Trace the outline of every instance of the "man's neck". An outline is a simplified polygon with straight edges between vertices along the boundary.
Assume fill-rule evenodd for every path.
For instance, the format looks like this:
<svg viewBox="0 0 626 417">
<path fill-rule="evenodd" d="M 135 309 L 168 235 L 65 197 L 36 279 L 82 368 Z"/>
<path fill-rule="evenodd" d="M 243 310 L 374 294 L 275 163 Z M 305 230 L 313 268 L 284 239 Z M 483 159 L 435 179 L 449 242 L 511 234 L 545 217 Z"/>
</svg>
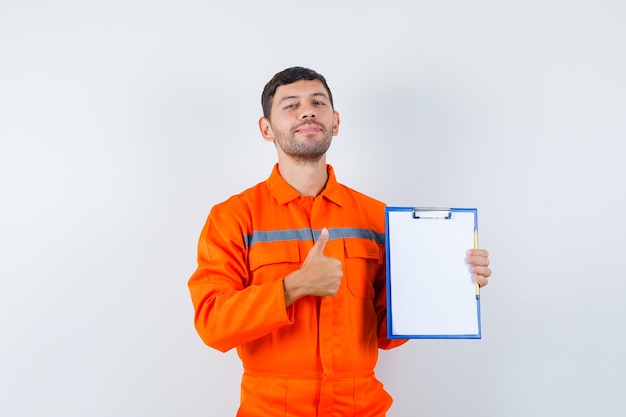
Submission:
<svg viewBox="0 0 626 417">
<path fill-rule="evenodd" d="M 328 175 L 325 155 L 319 161 L 295 161 L 289 158 L 279 158 L 278 168 L 281 175 L 285 181 L 293 187 L 303 196 L 317 196 L 324 188 L 328 179 Z"/>
</svg>

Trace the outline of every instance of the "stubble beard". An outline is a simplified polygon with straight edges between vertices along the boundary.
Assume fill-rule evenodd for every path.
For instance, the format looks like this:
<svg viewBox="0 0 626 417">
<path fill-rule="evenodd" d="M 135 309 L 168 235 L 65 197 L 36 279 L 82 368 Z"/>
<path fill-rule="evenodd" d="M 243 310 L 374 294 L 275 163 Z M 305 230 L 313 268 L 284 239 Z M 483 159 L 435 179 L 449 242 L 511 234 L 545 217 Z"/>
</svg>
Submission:
<svg viewBox="0 0 626 417">
<path fill-rule="evenodd" d="M 279 134 L 275 133 L 276 137 L 276 145 L 288 156 L 297 163 L 304 164 L 316 163 L 323 157 L 329 148 L 332 141 L 332 134 L 324 129 L 322 135 L 321 139 L 315 139 L 316 134 L 309 134 L 298 140 L 294 131 L 287 135 Z"/>
</svg>

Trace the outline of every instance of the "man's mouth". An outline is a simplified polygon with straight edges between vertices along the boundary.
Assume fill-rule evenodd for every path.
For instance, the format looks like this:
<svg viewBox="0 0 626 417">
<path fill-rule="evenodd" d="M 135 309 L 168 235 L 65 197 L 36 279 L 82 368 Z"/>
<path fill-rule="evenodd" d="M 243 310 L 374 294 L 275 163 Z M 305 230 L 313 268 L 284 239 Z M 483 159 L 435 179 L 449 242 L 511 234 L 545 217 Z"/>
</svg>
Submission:
<svg viewBox="0 0 626 417">
<path fill-rule="evenodd" d="M 321 127 L 315 124 L 309 123 L 307 123 L 296 128 L 295 132 L 300 133 L 316 133 L 322 131 Z"/>
</svg>

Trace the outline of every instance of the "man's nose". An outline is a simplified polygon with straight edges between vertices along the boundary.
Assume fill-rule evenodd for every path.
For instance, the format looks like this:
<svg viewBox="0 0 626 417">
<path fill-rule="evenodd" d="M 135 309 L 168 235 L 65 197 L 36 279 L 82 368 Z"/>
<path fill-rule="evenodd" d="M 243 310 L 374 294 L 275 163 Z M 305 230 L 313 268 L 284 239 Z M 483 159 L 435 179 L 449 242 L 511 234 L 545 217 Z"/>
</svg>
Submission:
<svg viewBox="0 0 626 417">
<path fill-rule="evenodd" d="M 305 118 L 315 118 L 316 116 L 316 112 L 314 106 L 311 105 L 301 106 L 301 112 L 300 117 L 304 119 Z"/>
</svg>

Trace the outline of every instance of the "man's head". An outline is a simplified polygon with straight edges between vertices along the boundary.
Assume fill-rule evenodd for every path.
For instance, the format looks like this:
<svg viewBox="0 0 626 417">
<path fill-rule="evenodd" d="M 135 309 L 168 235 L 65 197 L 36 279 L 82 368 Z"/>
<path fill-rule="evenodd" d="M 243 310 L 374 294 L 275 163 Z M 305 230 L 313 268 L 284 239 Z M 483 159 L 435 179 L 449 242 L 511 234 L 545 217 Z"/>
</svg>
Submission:
<svg viewBox="0 0 626 417">
<path fill-rule="evenodd" d="M 331 92 L 324 77 L 320 74 L 310 69 L 299 67 L 291 67 L 276 74 L 265 86 L 262 95 L 262 108 L 264 117 L 268 119 L 270 118 L 272 102 L 277 89 L 279 86 L 291 84 L 298 81 L 305 80 L 319 80 L 327 91 L 331 106 L 334 107 L 332 96 Z"/>
<path fill-rule="evenodd" d="M 331 143 L 333 136 L 337 135 L 340 122 L 339 113 L 334 110 L 329 89 L 323 76 L 309 69 L 298 67 L 293 67 L 276 74 L 273 78 L 265 87 L 262 98 L 264 116 L 260 118 L 259 125 L 260 131 L 265 140 L 272 142 L 277 146 L 279 157 L 279 163 L 289 161 L 300 163 L 320 163 Z"/>
</svg>

